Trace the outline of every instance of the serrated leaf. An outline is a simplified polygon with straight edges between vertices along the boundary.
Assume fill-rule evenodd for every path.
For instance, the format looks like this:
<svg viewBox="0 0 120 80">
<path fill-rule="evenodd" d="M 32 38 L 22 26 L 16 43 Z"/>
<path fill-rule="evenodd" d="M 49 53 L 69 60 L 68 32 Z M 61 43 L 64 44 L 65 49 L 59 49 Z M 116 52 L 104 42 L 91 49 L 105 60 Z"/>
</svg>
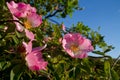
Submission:
<svg viewBox="0 0 120 80">
<path fill-rule="evenodd" d="M 10 80 L 19 80 L 23 72 L 22 68 L 23 69 L 22 67 L 24 66 L 20 65 L 16 65 L 11 71 L 10 76 Z"/>
</svg>

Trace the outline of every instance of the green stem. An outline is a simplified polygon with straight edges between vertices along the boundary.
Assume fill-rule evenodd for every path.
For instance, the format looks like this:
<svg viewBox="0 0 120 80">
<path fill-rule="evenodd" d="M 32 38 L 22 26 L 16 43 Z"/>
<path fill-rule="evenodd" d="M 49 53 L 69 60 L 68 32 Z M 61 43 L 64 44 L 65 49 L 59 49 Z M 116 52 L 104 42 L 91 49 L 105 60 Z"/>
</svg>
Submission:
<svg viewBox="0 0 120 80">
<path fill-rule="evenodd" d="M 114 68 L 114 67 L 117 63 L 119 61 L 120 55 L 119 55 L 113 64 L 112 69 Z"/>
</svg>

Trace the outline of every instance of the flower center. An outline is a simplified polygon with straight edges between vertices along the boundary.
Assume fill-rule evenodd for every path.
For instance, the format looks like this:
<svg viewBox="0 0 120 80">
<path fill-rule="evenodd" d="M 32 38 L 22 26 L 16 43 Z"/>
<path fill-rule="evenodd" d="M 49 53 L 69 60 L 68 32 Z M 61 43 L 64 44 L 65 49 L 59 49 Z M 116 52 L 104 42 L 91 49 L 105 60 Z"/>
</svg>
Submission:
<svg viewBox="0 0 120 80">
<path fill-rule="evenodd" d="M 30 29 L 32 27 L 30 22 L 27 20 L 23 22 L 25 23 L 24 24 L 27 29 Z"/>
<path fill-rule="evenodd" d="M 79 49 L 78 45 L 74 44 L 73 43 L 70 47 L 71 50 L 75 53 L 79 51 Z"/>
</svg>

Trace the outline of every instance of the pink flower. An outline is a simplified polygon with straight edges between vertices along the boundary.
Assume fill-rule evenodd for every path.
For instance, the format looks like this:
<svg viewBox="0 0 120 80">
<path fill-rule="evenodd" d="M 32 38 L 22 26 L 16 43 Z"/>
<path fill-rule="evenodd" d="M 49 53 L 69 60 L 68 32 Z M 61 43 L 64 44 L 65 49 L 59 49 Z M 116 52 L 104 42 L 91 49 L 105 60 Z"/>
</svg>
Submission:
<svg viewBox="0 0 120 80">
<path fill-rule="evenodd" d="M 91 45 L 91 41 L 90 40 L 83 37 L 78 33 L 69 33 L 65 35 L 64 36 L 62 41 L 62 45 L 64 49 L 71 57 L 76 58 L 83 58 L 87 57 L 87 53 L 91 51 L 93 51 L 93 46 Z"/>
<path fill-rule="evenodd" d="M 16 3 L 13 1 L 12 0 L 9 4 L 8 2 L 6 3 L 9 9 L 12 14 L 19 18 L 23 17 L 27 17 L 26 16 L 32 13 L 36 13 L 36 9 L 33 7 L 32 7 L 28 4 L 26 4 L 22 2 Z"/>
<path fill-rule="evenodd" d="M 38 15 L 34 13 L 32 14 L 27 17 L 27 21 L 24 22 L 24 27 L 23 25 L 19 23 L 20 22 L 22 23 L 18 18 L 13 15 L 13 20 L 17 20 L 18 22 L 14 22 L 16 26 L 16 29 L 21 32 L 26 28 L 26 29 L 38 27 L 42 22 L 42 20 L 41 16 Z M 33 15 L 33 16 L 32 17 L 32 15 Z"/>
<path fill-rule="evenodd" d="M 33 38 L 35 37 L 33 33 L 26 29 L 25 28 L 25 33 L 28 39 L 29 37 L 30 41 L 36 40 Z"/>
<path fill-rule="evenodd" d="M 48 63 L 45 61 L 44 60 L 42 57 L 42 55 L 41 51 L 44 47 L 45 49 L 45 46 L 41 48 L 42 47 L 37 47 L 32 49 L 32 42 L 30 41 L 27 45 L 24 41 L 23 44 L 26 49 L 26 55 L 25 59 L 30 70 L 46 70 L 46 68 L 44 67 L 46 67 Z"/>
<path fill-rule="evenodd" d="M 35 13 L 33 13 L 29 15 L 28 14 L 27 19 L 28 23 L 33 27 L 38 27 L 42 22 L 42 16 L 39 15 Z"/>
<path fill-rule="evenodd" d="M 28 29 L 34 27 L 38 27 L 42 22 L 42 16 L 39 16 L 36 12 L 36 10 L 33 6 L 32 8 L 29 4 L 21 3 L 23 2 L 16 3 L 13 1 L 12 0 L 9 4 L 8 2 L 6 3 L 9 9 L 12 14 L 14 20 L 20 20 L 17 18 L 23 18 L 24 20 L 23 24 L 22 26 L 20 23 L 16 22 L 15 22 L 17 30 L 21 32 L 25 29 L 24 28 L 25 27 L 26 28 Z M 24 26 L 23 28 L 23 26 L 24 24 Z"/>
</svg>

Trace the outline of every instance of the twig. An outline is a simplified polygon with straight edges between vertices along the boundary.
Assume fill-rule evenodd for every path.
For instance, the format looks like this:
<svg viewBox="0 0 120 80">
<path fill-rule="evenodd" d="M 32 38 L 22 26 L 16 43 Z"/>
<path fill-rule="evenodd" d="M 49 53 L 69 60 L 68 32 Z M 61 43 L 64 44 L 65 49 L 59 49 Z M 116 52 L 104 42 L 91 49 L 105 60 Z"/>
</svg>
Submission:
<svg viewBox="0 0 120 80">
<path fill-rule="evenodd" d="M 48 15 L 44 18 L 46 19 L 50 17 L 56 16 L 55 15 L 59 12 L 64 11 L 61 9 L 56 10 L 53 14 L 51 14 Z"/>
<path fill-rule="evenodd" d="M 49 20 L 57 24 L 58 25 L 60 25 L 58 22 L 54 20 L 49 18 Z"/>
<path fill-rule="evenodd" d="M 112 69 L 114 68 L 114 67 L 117 63 L 119 61 L 120 55 L 119 55 L 113 64 Z"/>
<path fill-rule="evenodd" d="M 54 10 L 54 11 L 51 15 L 51 13 L 45 17 L 45 19 L 55 16 L 58 12 L 62 12 L 64 9 L 64 5 L 60 4 L 59 3 L 56 10 Z"/>
<path fill-rule="evenodd" d="M 24 25 L 24 24 L 18 20 L 2 20 L 4 21 L 0 21 L 0 24 L 2 24 L 6 22 L 17 22 L 21 24 L 23 27 Z"/>
</svg>

